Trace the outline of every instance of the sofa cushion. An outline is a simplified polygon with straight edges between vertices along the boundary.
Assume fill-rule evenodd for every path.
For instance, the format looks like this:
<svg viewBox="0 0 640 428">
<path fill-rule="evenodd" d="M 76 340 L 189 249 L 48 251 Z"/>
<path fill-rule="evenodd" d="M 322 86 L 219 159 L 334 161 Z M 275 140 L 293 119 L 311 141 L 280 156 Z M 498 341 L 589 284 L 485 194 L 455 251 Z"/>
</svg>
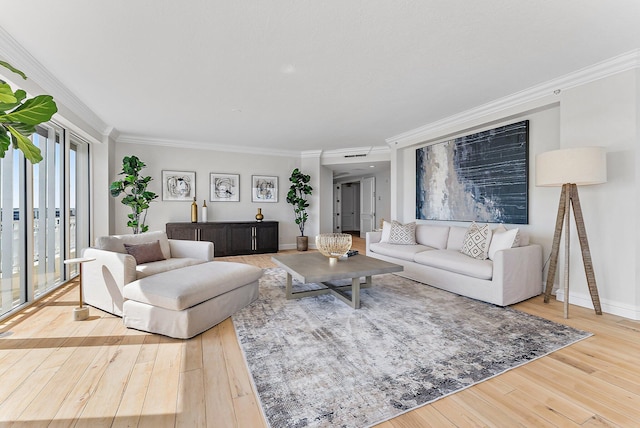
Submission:
<svg viewBox="0 0 640 428">
<path fill-rule="evenodd" d="M 440 250 L 436 251 L 427 251 L 416 254 L 414 260 L 418 263 L 424 265 L 442 269 L 468 276 L 480 279 L 491 280 L 493 272 L 493 262 L 490 260 L 480 260 L 466 256 L 457 250 Z"/>
<path fill-rule="evenodd" d="M 245 285 L 258 280 L 262 274 L 262 269 L 241 263 L 212 261 L 192 266 L 176 269 L 139 279 L 125 286 L 123 292 L 124 298 L 151 305 L 178 311 L 186 309 Z"/>
<path fill-rule="evenodd" d="M 165 258 L 163 254 L 158 239 L 154 243 L 146 243 L 134 245 L 125 243 L 124 246 L 127 253 L 133 256 L 136 260 L 136 264 L 141 264 L 158 261 L 165 260 Z"/>
<path fill-rule="evenodd" d="M 463 246 L 460 251 L 461 253 L 479 260 L 484 260 L 488 258 L 489 245 L 491 240 L 492 232 L 488 224 L 482 225 L 472 222 L 465 235 Z"/>
<path fill-rule="evenodd" d="M 416 245 L 416 223 L 414 222 L 403 224 L 393 220 L 391 227 L 389 239 L 389 244 L 406 245 Z"/>
<path fill-rule="evenodd" d="M 519 242 L 519 228 L 508 230 L 505 228 L 504 230 L 498 229 L 494 232 L 491 241 L 489 248 L 488 257 L 493 260 L 497 252 L 505 249 L 514 248 L 518 246 Z"/>
<path fill-rule="evenodd" d="M 390 242 L 389 241 L 391 230 L 391 223 L 386 221 L 383 221 L 383 225 L 382 230 L 380 242 L 386 243 Z"/>
<path fill-rule="evenodd" d="M 171 258 L 170 248 L 166 233 L 163 231 L 153 231 L 139 234 L 135 234 L 115 235 L 99 237 L 96 241 L 96 247 L 100 249 L 125 254 L 126 252 L 124 245 L 126 243 L 132 245 L 155 242 L 156 240 L 160 242 L 160 246 L 165 259 Z"/>
<path fill-rule="evenodd" d="M 136 265 L 136 279 L 142 278 L 171 270 L 199 264 L 205 263 L 205 260 L 193 258 L 172 258 L 163 260 Z"/>
<path fill-rule="evenodd" d="M 416 242 L 419 244 L 424 245 L 438 249 L 446 249 L 450 226 L 442 226 L 423 224 L 416 225 Z"/>
<path fill-rule="evenodd" d="M 412 245 L 399 245 L 379 242 L 370 244 L 369 248 L 372 252 L 390 257 L 398 258 L 403 260 L 412 261 L 414 260 L 414 255 L 424 251 L 432 250 L 434 249 L 420 244 Z"/>
<path fill-rule="evenodd" d="M 449 232 L 447 243 L 447 249 L 453 250 L 457 250 L 457 251 L 461 250 L 464 242 L 464 238 L 467 231 L 466 227 L 455 226 L 451 226 Z"/>
</svg>

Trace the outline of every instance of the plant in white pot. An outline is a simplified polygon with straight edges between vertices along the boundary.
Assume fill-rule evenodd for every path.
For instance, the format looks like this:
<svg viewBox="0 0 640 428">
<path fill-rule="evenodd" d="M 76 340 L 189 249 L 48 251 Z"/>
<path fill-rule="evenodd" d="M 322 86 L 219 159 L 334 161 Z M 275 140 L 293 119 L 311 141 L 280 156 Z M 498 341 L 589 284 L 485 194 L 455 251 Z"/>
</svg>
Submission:
<svg viewBox="0 0 640 428">
<path fill-rule="evenodd" d="M 297 167 L 292 172 L 289 179 L 291 183 L 286 199 L 288 203 L 292 204 L 294 209 L 295 221 L 299 228 L 300 232 L 300 236 L 296 237 L 297 251 L 306 251 L 308 248 L 308 237 L 304 235 L 305 224 L 308 218 L 308 214 L 306 210 L 309 206 L 307 197 L 312 194 L 312 188 L 309 184 L 310 180 L 310 176 L 302 173 Z"/>
</svg>

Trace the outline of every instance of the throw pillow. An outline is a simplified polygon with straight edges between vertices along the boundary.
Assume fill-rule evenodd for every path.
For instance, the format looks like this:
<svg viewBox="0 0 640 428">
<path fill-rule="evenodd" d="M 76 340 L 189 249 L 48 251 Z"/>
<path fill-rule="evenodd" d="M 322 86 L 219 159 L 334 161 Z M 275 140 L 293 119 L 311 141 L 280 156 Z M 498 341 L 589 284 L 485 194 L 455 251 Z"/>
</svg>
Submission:
<svg viewBox="0 0 640 428">
<path fill-rule="evenodd" d="M 159 241 L 154 242 L 135 245 L 128 244 L 124 244 L 125 249 L 127 253 L 133 256 L 136 260 L 136 264 L 142 264 L 155 261 L 165 260 Z"/>
<path fill-rule="evenodd" d="M 468 228 L 464 238 L 464 242 L 460 252 L 471 257 L 481 260 L 487 259 L 492 232 L 488 224 L 480 226 L 474 222 Z"/>
<path fill-rule="evenodd" d="M 517 228 L 515 229 L 507 230 L 500 232 L 494 233 L 490 245 L 488 255 L 489 259 L 493 260 L 497 252 L 505 249 L 514 248 L 518 246 L 519 233 L 519 229 Z"/>
<path fill-rule="evenodd" d="M 384 221 L 381 235 L 381 239 L 380 242 L 383 243 L 388 243 L 389 241 L 391 230 L 391 224 L 390 222 Z"/>
<path fill-rule="evenodd" d="M 414 222 L 408 223 L 404 225 L 396 221 L 393 221 L 391 227 L 389 241 L 390 244 L 411 245 L 416 245 L 416 237 L 415 233 L 416 227 L 416 223 Z"/>
</svg>

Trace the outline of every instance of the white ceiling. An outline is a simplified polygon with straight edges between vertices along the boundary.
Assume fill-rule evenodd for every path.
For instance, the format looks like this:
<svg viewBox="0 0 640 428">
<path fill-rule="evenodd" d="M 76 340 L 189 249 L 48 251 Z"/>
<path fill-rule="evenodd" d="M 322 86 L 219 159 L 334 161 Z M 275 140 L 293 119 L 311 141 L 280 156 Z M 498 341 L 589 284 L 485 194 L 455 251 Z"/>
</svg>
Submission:
<svg viewBox="0 0 640 428">
<path fill-rule="evenodd" d="M 0 0 L 0 26 L 108 125 L 125 137 L 143 137 L 203 144 L 269 148 L 275 150 L 322 150 L 385 145 L 385 139 L 508 95 L 640 47 L 640 0 L 441 0 L 331 0 L 315 1 L 293 0 L 266 1 L 252 0 L 114 0 L 104 1 L 68 0 Z"/>
</svg>

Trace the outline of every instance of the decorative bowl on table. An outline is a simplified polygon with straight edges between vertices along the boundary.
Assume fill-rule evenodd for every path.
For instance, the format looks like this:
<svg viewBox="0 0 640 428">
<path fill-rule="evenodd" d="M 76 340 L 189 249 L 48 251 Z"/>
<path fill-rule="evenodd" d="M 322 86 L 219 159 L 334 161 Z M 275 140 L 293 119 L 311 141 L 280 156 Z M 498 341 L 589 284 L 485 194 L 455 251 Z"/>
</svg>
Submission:
<svg viewBox="0 0 640 428">
<path fill-rule="evenodd" d="M 330 264 L 335 264 L 339 258 L 345 255 L 351 247 L 352 243 L 352 237 L 350 234 L 338 233 L 324 233 L 316 236 L 316 246 L 320 253 L 329 258 Z"/>
</svg>

